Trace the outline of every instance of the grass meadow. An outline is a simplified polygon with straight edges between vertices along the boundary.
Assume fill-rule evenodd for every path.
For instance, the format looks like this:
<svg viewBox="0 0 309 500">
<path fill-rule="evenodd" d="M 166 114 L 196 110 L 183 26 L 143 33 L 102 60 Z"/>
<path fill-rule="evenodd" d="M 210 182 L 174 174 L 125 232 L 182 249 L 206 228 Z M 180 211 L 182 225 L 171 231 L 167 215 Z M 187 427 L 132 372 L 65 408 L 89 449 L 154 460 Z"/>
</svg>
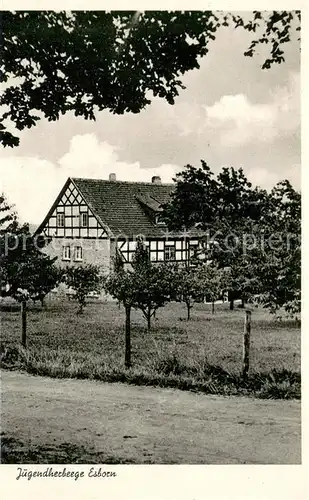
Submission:
<svg viewBox="0 0 309 500">
<path fill-rule="evenodd" d="M 1 341 L 7 350 L 3 364 L 5 368 L 24 369 L 31 373 L 55 377 L 86 378 L 146 385 L 154 385 L 221 394 L 242 394 L 265 398 L 300 398 L 300 346 L 301 342 L 300 327 L 295 321 L 283 319 L 279 321 L 262 308 L 252 307 L 250 366 L 249 378 L 244 382 L 241 377 L 244 318 L 244 310 L 236 306 L 234 311 L 229 310 L 228 304 L 216 304 L 216 312 L 211 314 L 211 304 L 196 304 L 192 311 L 192 319 L 187 321 L 185 304 L 171 303 L 158 311 L 149 332 L 146 326 L 146 322 L 139 311 L 132 311 L 132 368 L 124 369 L 124 309 L 115 303 L 94 301 L 88 303 L 83 315 L 77 315 L 77 304 L 72 300 L 47 300 L 44 310 L 38 305 L 29 304 L 27 320 L 27 336 L 28 346 L 26 350 L 20 347 L 21 325 L 19 305 L 12 302 L 3 302 L 1 306 Z"/>
</svg>

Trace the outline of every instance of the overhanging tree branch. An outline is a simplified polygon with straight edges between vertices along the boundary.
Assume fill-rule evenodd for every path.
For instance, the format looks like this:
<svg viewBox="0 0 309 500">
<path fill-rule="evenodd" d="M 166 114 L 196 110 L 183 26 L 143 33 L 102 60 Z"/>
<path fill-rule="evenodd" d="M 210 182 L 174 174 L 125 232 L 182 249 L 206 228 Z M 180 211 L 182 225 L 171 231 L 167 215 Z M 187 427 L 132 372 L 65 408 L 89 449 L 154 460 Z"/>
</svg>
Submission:
<svg viewBox="0 0 309 500">
<path fill-rule="evenodd" d="M 139 112 L 151 103 L 151 94 L 166 100 L 173 105 L 180 89 L 185 88 L 180 78 L 188 71 L 199 67 L 199 60 L 208 53 L 210 44 L 216 37 L 219 29 L 223 26 L 241 27 L 253 34 L 253 41 L 244 55 L 253 56 L 260 44 L 268 44 L 269 54 L 263 65 L 264 69 L 284 60 L 284 45 L 290 41 L 294 32 L 300 30 L 300 11 L 252 12 L 253 19 L 244 22 L 241 16 L 217 11 L 147 11 L 143 12 L 121 11 L 82 11 L 64 12 L 42 11 L 4 11 L 0 13 L 1 25 L 1 71 L 0 80 L 4 87 L 0 101 L 3 111 L 0 117 L 0 141 L 3 146 L 16 147 L 20 143 L 16 131 L 32 128 L 43 116 L 52 122 L 71 110 L 76 115 L 93 121 L 99 111 L 106 109 L 116 114 Z"/>
</svg>

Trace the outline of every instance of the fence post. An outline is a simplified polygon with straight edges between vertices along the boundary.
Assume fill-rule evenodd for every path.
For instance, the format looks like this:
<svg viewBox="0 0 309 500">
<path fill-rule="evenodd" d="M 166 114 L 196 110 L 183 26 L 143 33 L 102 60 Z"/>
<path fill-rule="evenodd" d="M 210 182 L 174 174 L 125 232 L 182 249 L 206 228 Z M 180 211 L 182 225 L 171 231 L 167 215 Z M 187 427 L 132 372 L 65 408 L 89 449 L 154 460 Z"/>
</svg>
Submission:
<svg viewBox="0 0 309 500">
<path fill-rule="evenodd" d="M 21 335 L 21 342 L 24 348 L 25 347 L 26 349 L 26 340 L 27 320 L 27 304 L 26 300 L 22 300 L 21 303 L 21 324 L 22 328 Z"/>
<path fill-rule="evenodd" d="M 125 321 L 125 367 L 130 369 L 131 365 L 131 306 L 126 304 L 125 309 L 126 318 Z"/>
<path fill-rule="evenodd" d="M 244 332 L 243 349 L 243 379 L 246 380 L 248 376 L 249 368 L 249 362 L 250 344 L 251 322 L 251 311 L 247 310 L 246 309 L 245 314 Z"/>
</svg>

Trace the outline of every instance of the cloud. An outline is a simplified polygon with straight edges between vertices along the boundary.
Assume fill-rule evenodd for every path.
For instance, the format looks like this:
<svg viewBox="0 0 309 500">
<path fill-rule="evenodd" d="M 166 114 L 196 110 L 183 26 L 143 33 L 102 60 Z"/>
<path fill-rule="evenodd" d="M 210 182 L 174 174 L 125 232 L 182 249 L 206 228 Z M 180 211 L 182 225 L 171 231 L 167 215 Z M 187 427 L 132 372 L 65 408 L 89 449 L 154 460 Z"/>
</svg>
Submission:
<svg viewBox="0 0 309 500">
<path fill-rule="evenodd" d="M 284 180 L 282 179 L 288 178 L 292 184 L 295 189 L 299 190 L 301 186 L 300 177 L 300 165 L 293 165 L 285 178 L 284 172 L 270 171 L 268 169 L 258 166 L 245 169 L 244 170 L 250 182 L 255 186 L 259 186 L 268 190 L 271 190 L 278 182 Z"/>
<path fill-rule="evenodd" d="M 272 142 L 275 138 L 294 133 L 300 127 L 300 74 L 291 72 L 287 86 L 282 87 L 278 87 L 271 93 L 269 102 L 261 104 L 251 102 L 247 96 L 243 94 L 229 95 L 222 96 L 219 101 L 215 102 L 212 106 L 205 106 L 208 126 L 216 128 L 219 132 L 220 136 L 220 143 L 224 146 L 237 146 L 253 142 L 264 142 L 268 143 Z"/>
<path fill-rule="evenodd" d="M 64 179 L 52 163 L 42 159 L 33 157 L 24 157 L 14 156 L 0 159 L 0 192 L 3 192 L 7 197 L 9 202 L 14 205 L 22 221 L 34 223 L 41 221 L 49 208 L 54 198 L 61 187 L 61 184 Z"/>
<path fill-rule="evenodd" d="M 160 175 L 163 182 L 171 182 L 176 172 L 179 168 L 177 165 L 163 164 L 156 168 L 148 169 L 142 167 L 139 162 L 130 163 L 120 160 L 119 155 L 121 149 L 104 141 L 100 143 L 95 134 L 75 135 L 71 140 L 69 151 L 57 161 L 63 170 L 64 168 L 68 176 L 108 179 L 109 173 L 113 172 L 119 180 L 150 182 L 153 175 Z"/>
<path fill-rule="evenodd" d="M 295 72 L 290 72 L 286 85 L 282 86 L 276 85 L 271 92 L 266 88 L 265 94 L 259 97 L 259 102 L 256 102 L 245 93 L 229 94 L 222 95 L 217 101 L 210 105 L 198 103 L 191 99 L 190 102 L 180 101 L 174 106 L 169 106 L 157 99 L 151 109 L 151 119 L 162 126 L 166 135 L 172 132 L 182 137 L 184 141 L 192 141 L 192 137 L 197 141 L 210 141 L 224 147 L 238 147 L 246 144 L 269 144 L 278 138 L 283 138 L 292 134 L 299 130 L 300 124 L 300 74 Z M 162 124 L 162 118 L 163 114 L 165 118 Z"/>
<path fill-rule="evenodd" d="M 203 106 L 194 102 L 181 101 L 177 101 L 175 105 L 171 106 L 164 102 L 162 99 L 156 98 L 150 112 L 152 114 L 151 119 L 155 118 L 155 121 L 158 125 L 160 131 L 164 127 L 169 129 L 169 133 L 175 133 L 177 137 L 182 136 L 188 136 L 191 134 L 199 136 L 205 132 L 206 112 Z M 162 118 L 164 115 L 164 122 L 162 122 Z"/>
<path fill-rule="evenodd" d="M 109 173 L 114 172 L 118 180 L 150 182 L 153 175 L 160 175 L 163 182 L 171 182 L 176 172 L 180 170 L 180 166 L 169 164 L 163 164 L 156 168 L 150 169 L 142 168 L 139 162 L 127 163 L 119 160 L 119 148 L 105 142 L 99 142 L 94 134 L 75 135 L 71 140 L 68 152 L 58 159 L 57 164 L 35 157 L 22 157 L 14 156 L 1 158 L 0 167 L 0 192 L 4 192 L 8 198 L 9 202 L 15 205 L 21 220 L 33 223 L 40 223 L 48 211 L 64 183 L 68 177 L 82 177 L 108 179 Z"/>
<path fill-rule="evenodd" d="M 118 180 L 150 182 L 153 175 L 159 175 L 163 182 L 171 182 L 177 172 L 184 168 L 174 164 L 162 164 L 158 167 L 150 169 L 142 168 L 139 162 L 131 163 L 119 160 L 120 148 L 105 141 L 100 142 L 95 134 L 74 135 L 70 142 L 68 151 L 54 163 L 37 157 L 24 157 L 20 156 L 2 157 L 0 163 L 0 191 L 6 194 L 10 203 L 15 204 L 22 222 L 40 223 L 50 208 L 61 188 L 68 177 L 82 177 L 107 179 L 110 173 L 115 173 Z M 267 188 L 272 186 L 282 178 L 282 171 L 273 172 L 266 168 L 244 166 L 245 172 L 253 183 Z M 290 176 L 294 175 L 296 182 L 299 186 L 299 165 L 295 165 L 294 173 L 289 171 Z"/>
</svg>

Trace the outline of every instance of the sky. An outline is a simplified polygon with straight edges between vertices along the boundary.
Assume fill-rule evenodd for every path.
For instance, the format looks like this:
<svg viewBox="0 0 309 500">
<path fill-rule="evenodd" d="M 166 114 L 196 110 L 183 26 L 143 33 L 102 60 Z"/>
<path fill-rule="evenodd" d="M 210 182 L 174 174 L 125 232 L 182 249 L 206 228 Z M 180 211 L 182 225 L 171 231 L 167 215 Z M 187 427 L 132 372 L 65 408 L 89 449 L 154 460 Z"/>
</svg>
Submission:
<svg viewBox="0 0 309 500">
<path fill-rule="evenodd" d="M 216 174 L 224 166 L 241 167 L 253 184 L 269 189 L 282 179 L 289 179 L 296 189 L 300 189 L 301 159 L 300 126 L 300 56 L 298 42 L 294 40 L 286 46 L 286 62 L 280 65 L 274 65 L 268 70 L 260 69 L 264 59 L 262 53 L 252 58 L 244 57 L 243 53 L 249 45 L 250 33 L 224 27 L 218 34 L 216 40 L 210 43 L 208 55 L 200 60 L 200 68 L 187 73 L 182 79 L 187 89 L 181 91 L 173 106 L 158 98 L 154 99 L 151 105 L 137 115 L 129 114 L 117 116 L 105 111 L 98 114 L 95 123 L 67 114 L 56 122 L 40 121 L 36 127 L 20 132 L 20 144 L 18 148 L 0 150 L 0 189 L 15 206 L 21 222 L 40 224 L 67 178 L 71 176 L 107 179 L 111 172 L 116 173 L 117 180 L 150 181 L 153 175 L 160 175 L 163 182 L 170 182 L 188 163 L 199 167 L 201 159 L 205 160 Z"/>
</svg>

